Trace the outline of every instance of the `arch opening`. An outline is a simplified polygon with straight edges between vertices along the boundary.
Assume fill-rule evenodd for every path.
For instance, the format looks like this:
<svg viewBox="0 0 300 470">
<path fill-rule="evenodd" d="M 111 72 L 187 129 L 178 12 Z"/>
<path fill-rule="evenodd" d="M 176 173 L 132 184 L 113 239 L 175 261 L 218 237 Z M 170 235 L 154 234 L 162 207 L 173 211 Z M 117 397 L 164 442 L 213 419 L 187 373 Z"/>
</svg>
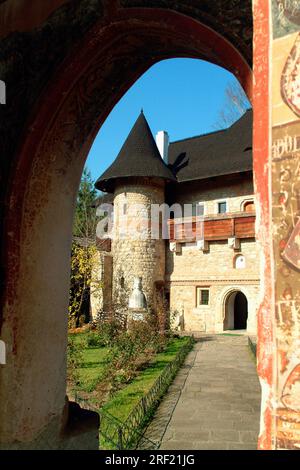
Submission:
<svg viewBox="0 0 300 470">
<path fill-rule="evenodd" d="M 49 74 L 51 80 L 43 87 L 44 95 L 37 99 L 31 115 L 27 120 L 31 132 L 23 132 L 24 140 L 19 142 L 18 164 L 12 172 L 9 189 L 6 196 L 10 210 L 5 219 L 4 241 L 5 253 L 3 264 L 7 281 L 3 297 L 5 301 L 1 323 L 3 337 L 10 339 L 13 330 L 13 348 L 9 358 L 14 367 L 5 369 L 6 378 L 1 397 L 9 396 L 9 390 L 16 389 L 14 401 L 5 405 L 7 415 L 18 405 L 21 411 L 13 424 L 4 419 L 0 440 L 12 442 L 24 439 L 31 443 L 49 423 L 49 416 L 54 416 L 58 436 L 60 431 L 61 416 L 65 414 L 65 357 L 67 325 L 65 315 L 68 303 L 69 265 L 72 219 L 76 195 L 83 166 L 94 137 L 112 108 L 137 78 L 154 63 L 165 58 L 180 57 L 203 58 L 226 68 L 234 73 L 251 100 L 252 73 L 249 65 L 242 55 L 227 39 L 195 20 L 172 11 L 154 10 L 128 10 L 110 26 L 103 27 L 101 21 L 83 39 L 80 47 L 76 46 L 62 67 Z M 33 374 L 33 380 L 29 382 L 21 372 L 25 365 L 31 371 L 44 370 L 43 364 L 48 364 L 47 379 L 43 373 Z M 29 349 L 31 354 L 21 354 Z M 26 431 L 21 432 L 26 421 Z M 32 405 L 32 396 L 37 397 Z"/>
<path fill-rule="evenodd" d="M 239 291 L 235 291 L 229 294 L 225 302 L 225 310 L 224 321 L 223 325 L 224 331 L 229 330 L 247 330 L 248 310 L 248 302 L 247 298 L 243 292 Z"/>
</svg>

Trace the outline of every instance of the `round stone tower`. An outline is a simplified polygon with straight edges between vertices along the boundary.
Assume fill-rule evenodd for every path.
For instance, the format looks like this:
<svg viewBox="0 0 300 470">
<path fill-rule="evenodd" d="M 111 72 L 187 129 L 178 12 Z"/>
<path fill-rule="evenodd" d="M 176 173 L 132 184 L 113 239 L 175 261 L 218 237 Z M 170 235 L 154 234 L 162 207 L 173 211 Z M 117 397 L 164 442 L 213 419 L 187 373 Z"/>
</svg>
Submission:
<svg viewBox="0 0 300 470">
<path fill-rule="evenodd" d="M 134 279 L 141 278 L 141 287 L 146 299 L 147 307 L 151 307 L 155 302 L 156 289 L 163 285 L 165 276 L 165 240 L 161 237 L 160 220 L 152 217 L 154 213 L 158 213 L 158 207 L 165 203 L 165 186 L 167 182 L 176 181 L 170 169 L 162 159 L 148 124 L 143 113 L 141 113 L 115 161 L 101 177 L 96 181 L 96 187 L 101 190 L 114 193 L 114 213 L 112 246 L 113 264 L 113 302 L 124 303 L 128 306 L 128 301 L 134 286 Z"/>
<path fill-rule="evenodd" d="M 112 244 L 113 260 L 114 269 L 113 288 L 114 294 L 123 289 L 130 294 L 133 287 L 134 278 L 138 277 L 142 277 L 142 289 L 146 297 L 147 305 L 150 306 L 153 300 L 155 283 L 164 281 L 165 271 L 165 240 L 153 238 L 151 227 L 151 209 L 154 204 L 160 205 L 164 203 L 164 183 L 160 181 L 155 182 L 137 177 L 136 181 L 131 181 L 125 184 L 117 184 L 114 197 L 114 236 Z"/>
</svg>

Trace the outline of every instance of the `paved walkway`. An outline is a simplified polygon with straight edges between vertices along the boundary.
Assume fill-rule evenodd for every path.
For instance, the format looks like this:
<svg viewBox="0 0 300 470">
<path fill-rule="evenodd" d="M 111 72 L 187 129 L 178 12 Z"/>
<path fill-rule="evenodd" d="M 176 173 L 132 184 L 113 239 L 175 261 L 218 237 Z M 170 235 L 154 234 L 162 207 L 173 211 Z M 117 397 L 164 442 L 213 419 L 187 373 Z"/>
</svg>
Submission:
<svg viewBox="0 0 300 470">
<path fill-rule="evenodd" d="M 214 335 L 215 336 L 204 336 L 197 342 L 160 405 L 154 417 L 145 434 L 147 438 L 160 443 L 160 449 L 180 450 L 189 449 L 223 449 L 227 450 L 256 449 L 259 425 L 260 389 L 254 359 L 250 352 L 247 342 L 247 337 Z"/>
</svg>

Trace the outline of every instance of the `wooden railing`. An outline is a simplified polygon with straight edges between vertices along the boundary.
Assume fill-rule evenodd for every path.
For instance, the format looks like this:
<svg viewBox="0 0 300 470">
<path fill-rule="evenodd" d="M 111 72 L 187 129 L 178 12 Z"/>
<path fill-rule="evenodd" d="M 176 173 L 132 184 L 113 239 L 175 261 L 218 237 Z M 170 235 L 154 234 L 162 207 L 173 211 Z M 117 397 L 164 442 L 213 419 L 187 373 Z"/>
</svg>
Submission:
<svg viewBox="0 0 300 470">
<path fill-rule="evenodd" d="M 192 217 L 186 218 L 172 219 L 168 220 L 170 236 L 170 241 L 176 241 L 180 242 L 193 241 L 202 238 L 208 241 L 221 240 L 225 240 L 231 237 L 242 238 L 255 238 L 255 212 L 240 212 L 236 213 L 230 213 L 204 217 L 202 224 L 200 218 Z"/>
</svg>

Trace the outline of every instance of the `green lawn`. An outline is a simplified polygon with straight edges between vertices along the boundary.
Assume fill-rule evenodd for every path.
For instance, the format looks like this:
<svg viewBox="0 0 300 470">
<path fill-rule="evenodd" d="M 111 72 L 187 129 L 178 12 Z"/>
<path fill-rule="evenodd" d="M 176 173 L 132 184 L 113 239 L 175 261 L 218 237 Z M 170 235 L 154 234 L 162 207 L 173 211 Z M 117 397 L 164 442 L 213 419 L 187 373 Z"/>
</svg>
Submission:
<svg viewBox="0 0 300 470">
<path fill-rule="evenodd" d="M 114 416 L 122 421 L 124 421 L 135 406 L 146 392 L 150 389 L 166 365 L 173 360 L 182 346 L 186 344 L 190 340 L 186 337 L 182 338 L 175 338 L 171 340 L 164 352 L 157 354 L 151 363 L 147 368 L 140 372 L 136 378 L 124 388 L 116 393 L 103 407 L 103 411 L 107 411 Z"/>
<path fill-rule="evenodd" d="M 101 375 L 105 364 L 105 357 L 107 353 L 107 348 L 91 347 L 87 347 L 83 346 L 82 351 L 83 361 L 80 366 L 78 371 L 80 383 L 79 390 L 86 392 L 90 392 L 94 391 L 97 385 L 101 379 Z M 79 333 L 70 335 L 74 338 L 75 342 L 84 344 L 84 338 L 87 333 Z"/>
<path fill-rule="evenodd" d="M 124 423 L 131 412 L 145 394 L 149 391 L 168 363 L 172 362 L 181 348 L 190 343 L 190 338 L 184 337 L 182 338 L 172 338 L 169 342 L 164 352 L 158 353 L 145 369 L 141 370 L 135 378 L 112 396 L 106 402 L 99 410 L 101 412 L 107 412 Z M 83 361 L 79 370 L 80 385 L 77 392 L 84 394 L 86 399 L 97 408 L 101 402 L 99 386 L 107 352 L 107 348 L 87 347 L 83 346 L 82 353 Z M 100 435 L 101 448 L 113 448 L 111 442 L 106 440 Z M 84 337 L 85 333 L 73 335 L 76 342 L 84 344 Z M 109 432 L 115 432 L 108 420 Z M 102 418 L 102 424 L 108 419 L 106 414 L 106 419 Z"/>
<path fill-rule="evenodd" d="M 176 338 L 171 339 L 165 351 L 156 355 L 147 368 L 143 370 L 127 385 L 119 391 L 104 405 L 102 409 L 109 412 L 116 417 L 122 420 L 126 419 L 131 410 L 148 390 L 149 390 L 166 365 L 174 359 L 180 348 L 188 342 L 188 337 Z M 107 348 L 83 347 L 82 353 L 83 361 L 79 370 L 79 375 L 80 383 L 79 390 L 85 392 L 93 392 L 98 384 L 101 380 L 101 376 L 105 363 L 105 359 L 107 352 Z M 84 339 L 85 333 L 72 334 L 76 342 L 81 343 Z"/>
<path fill-rule="evenodd" d="M 83 354 L 84 360 L 82 365 L 79 370 L 80 386 L 81 390 L 88 392 L 93 391 L 101 378 L 102 370 L 105 363 L 105 357 L 107 352 L 106 348 L 89 348 L 84 350 Z"/>
</svg>

